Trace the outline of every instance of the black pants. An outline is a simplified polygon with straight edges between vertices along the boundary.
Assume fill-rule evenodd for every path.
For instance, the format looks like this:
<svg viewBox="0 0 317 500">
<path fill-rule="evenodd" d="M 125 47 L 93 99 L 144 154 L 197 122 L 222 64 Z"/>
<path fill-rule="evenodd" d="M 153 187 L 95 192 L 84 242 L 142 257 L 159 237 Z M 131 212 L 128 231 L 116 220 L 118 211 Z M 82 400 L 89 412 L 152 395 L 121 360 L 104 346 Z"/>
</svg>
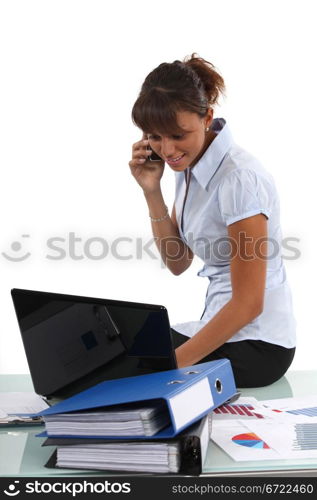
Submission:
<svg viewBox="0 0 317 500">
<path fill-rule="evenodd" d="M 199 361 L 199 363 L 225 358 L 229 359 L 231 363 L 237 387 L 241 388 L 266 386 L 273 383 L 283 376 L 291 364 L 295 353 L 295 348 L 289 349 L 263 341 L 253 340 L 245 340 L 231 343 L 225 343 L 206 357 Z M 189 338 L 172 329 L 172 336 L 175 349 L 188 340 Z"/>
</svg>

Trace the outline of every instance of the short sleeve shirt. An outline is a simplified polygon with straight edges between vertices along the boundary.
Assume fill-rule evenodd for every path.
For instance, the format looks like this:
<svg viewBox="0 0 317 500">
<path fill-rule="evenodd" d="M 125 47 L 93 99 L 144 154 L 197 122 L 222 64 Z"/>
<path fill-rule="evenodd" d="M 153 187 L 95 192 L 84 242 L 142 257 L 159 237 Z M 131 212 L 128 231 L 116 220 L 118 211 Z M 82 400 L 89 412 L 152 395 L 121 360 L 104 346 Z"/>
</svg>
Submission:
<svg viewBox="0 0 317 500">
<path fill-rule="evenodd" d="M 176 172 L 175 210 L 181 238 L 203 262 L 203 266 L 198 275 L 209 279 L 204 311 L 200 320 L 173 325 L 174 329 L 189 337 L 195 335 L 230 299 L 232 295 L 230 264 L 232 249 L 228 235 L 228 226 L 238 221 L 261 213 L 265 215 L 268 221 L 268 249 L 266 287 L 263 312 L 255 319 L 235 334 L 226 342 L 232 342 L 250 339 L 265 341 L 288 348 L 295 347 L 295 320 L 293 314 L 291 292 L 288 284 L 281 254 L 282 234 L 280 224 L 279 200 L 273 178 L 252 155 L 235 144 L 225 120 L 219 117 L 213 121 L 212 127 L 217 135 L 201 158 L 191 170 L 190 181 L 185 203 L 186 177 L 183 172 Z M 261 253 L 261 240 L 257 248 Z"/>
</svg>

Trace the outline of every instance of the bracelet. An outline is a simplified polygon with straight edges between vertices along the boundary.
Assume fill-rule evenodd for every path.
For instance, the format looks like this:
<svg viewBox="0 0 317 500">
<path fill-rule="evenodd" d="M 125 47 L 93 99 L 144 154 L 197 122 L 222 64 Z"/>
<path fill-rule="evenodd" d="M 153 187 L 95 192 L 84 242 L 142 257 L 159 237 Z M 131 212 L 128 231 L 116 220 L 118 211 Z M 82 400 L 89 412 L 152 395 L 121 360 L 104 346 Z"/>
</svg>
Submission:
<svg viewBox="0 0 317 500">
<path fill-rule="evenodd" d="M 166 210 L 166 214 L 163 216 L 159 218 L 153 218 L 150 213 L 149 215 L 151 222 L 160 222 L 165 220 L 169 215 L 168 211 L 168 207 L 165 205 Z"/>
</svg>

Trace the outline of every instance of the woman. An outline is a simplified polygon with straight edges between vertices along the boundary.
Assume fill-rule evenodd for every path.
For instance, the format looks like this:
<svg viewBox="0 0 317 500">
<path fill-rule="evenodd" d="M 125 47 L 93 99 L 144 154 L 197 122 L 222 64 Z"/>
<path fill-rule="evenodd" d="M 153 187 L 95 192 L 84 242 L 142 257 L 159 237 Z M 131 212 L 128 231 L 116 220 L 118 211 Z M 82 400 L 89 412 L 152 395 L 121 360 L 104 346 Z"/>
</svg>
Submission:
<svg viewBox="0 0 317 500">
<path fill-rule="evenodd" d="M 211 64 L 194 54 L 190 58 L 160 65 L 147 76 L 132 110 L 133 122 L 143 131 L 143 138 L 132 146 L 131 172 L 143 190 L 149 210 L 153 233 L 163 261 L 173 274 L 179 275 L 189 267 L 195 254 L 205 262 L 199 275 L 209 278 L 204 312 L 200 320 L 176 325 L 173 333 L 178 367 L 226 357 L 230 360 L 238 387 L 251 387 L 268 385 L 279 379 L 291 364 L 295 351 L 295 327 L 290 293 L 281 256 L 281 232 L 279 220 L 279 203 L 273 180 L 256 159 L 234 143 L 225 119 L 213 119 L 213 109 L 224 89 L 224 81 Z M 164 200 L 160 185 L 165 163 L 176 172 L 176 189 L 174 205 L 170 216 Z M 160 158 L 151 162 L 152 151 Z"/>
</svg>

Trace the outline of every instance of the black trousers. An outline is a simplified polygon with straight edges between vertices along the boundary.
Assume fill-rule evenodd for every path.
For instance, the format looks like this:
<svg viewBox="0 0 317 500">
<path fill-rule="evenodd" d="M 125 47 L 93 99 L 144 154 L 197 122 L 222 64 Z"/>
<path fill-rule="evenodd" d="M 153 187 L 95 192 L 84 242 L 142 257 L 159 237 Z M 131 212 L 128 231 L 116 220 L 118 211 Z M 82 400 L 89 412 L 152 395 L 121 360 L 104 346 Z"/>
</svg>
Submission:
<svg viewBox="0 0 317 500">
<path fill-rule="evenodd" d="M 236 386 L 240 388 L 257 387 L 265 386 L 273 383 L 283 376 L 291 364 L 295 354 L 295 348 L 289 349 L 263 341 L 253 340 L 245 340 L 236 342 L 226 343 L 198 362 L 199 363 L 226 358 L 230 360 L 235 378 Z M 175 349 L 187 341 L 187 337 L 172 329 L 172 336 Z"/>
</svg>

